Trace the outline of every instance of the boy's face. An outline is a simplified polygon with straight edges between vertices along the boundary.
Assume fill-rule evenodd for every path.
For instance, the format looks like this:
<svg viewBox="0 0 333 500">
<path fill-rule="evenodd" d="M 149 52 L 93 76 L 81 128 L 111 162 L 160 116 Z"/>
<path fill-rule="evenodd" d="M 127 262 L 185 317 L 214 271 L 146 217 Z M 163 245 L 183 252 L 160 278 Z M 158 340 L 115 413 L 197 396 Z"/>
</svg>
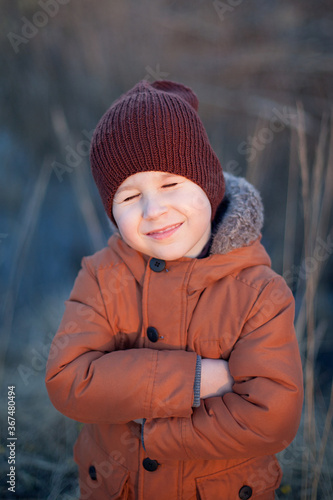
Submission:
<svg viewBox="0 0 333 500">
<path fill-rule="evenodd" d="M 164 260 L 174 260 L 184 256 L 192 258 L 198 256 L 210 237 L 211 229 L 211 206 L 208 198 L 202 188 L 185 177 L 169 173 L 153 171 L 155 172 L 139 172 L 127 178 L 118 189 L 114 197 L 112 212 L 123 240 L 131 247 L 145 254 Z"/>
</svg>

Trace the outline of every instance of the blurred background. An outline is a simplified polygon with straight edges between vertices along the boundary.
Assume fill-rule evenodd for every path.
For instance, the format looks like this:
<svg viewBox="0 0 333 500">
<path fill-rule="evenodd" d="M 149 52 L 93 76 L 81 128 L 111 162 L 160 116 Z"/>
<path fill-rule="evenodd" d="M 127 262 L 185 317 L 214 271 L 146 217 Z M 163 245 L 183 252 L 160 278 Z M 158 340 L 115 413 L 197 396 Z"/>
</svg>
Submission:
<svg viewBox="0 0 333 500">
<path fill-rule="evenodd" d="M 106 244 L 110 231 L 90 170 L 88 156 L 90 138 L 97 121 L 114 100 L 140 80 L 168 79 L 181 82 L 193 88 L 200 101 L 199 112 L 213 146 L 225 170 L 248 179 L 261 191 L 265 209 L 263 242 L 271 257 L 273 269 L 284 276 L 296 299 L 296 329 L 302 356 L 305 378 L 305 401 L 302 421 L 296 440 L 279 457 L 285 475 L 276 496 L 280 499 L 333 499 L 333 447 L 331 428 L 333 412 L 332 384 L 333 324 L 333 243 L 332 220 L 333 170 L 333 6 L 331 1 L 239 0 L 213 1 L 209 0 L 101 1 L 77 0 L 2 0 L 0 7 L 0 147 L 1 161 L 0 204 L 1 399 L 0 498 L 75 500 L 78 496 L 76 470 L 71 451 L 81 425 L 60 415 L 49 402 L 44 385 L 45 366 L 51 340 L 56 331 L 83 256 L 91 254 Z M 5 477 L 9 473 L 7 439 L 7 388 L 13 384 L 16 392 L 16 493 L 8 492 Z"/>
</svg>

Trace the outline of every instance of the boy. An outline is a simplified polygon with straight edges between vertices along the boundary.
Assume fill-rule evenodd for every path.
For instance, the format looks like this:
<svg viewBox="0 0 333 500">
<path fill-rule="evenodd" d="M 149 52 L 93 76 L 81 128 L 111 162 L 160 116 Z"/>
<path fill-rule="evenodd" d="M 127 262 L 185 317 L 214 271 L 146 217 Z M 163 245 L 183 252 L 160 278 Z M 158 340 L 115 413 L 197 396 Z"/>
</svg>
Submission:
<svg viewBox="0 0 333 500">
<path fill-rule="evenodd" d="M 54 406 L 64 414 L 85 424 L 75 445 L 74 456 L 79 467 L 81 499 L 193 500 L 198 499 L 272 499 L 282 477 L 275 455 L 293 440 L 299 424 L 303 397 L 301 363 L 293 327 L 294 311 L 293 297 L 284 280 L 270 269 L 270 259 L 260 242 L 263 213 L 259 193 L 244 180 L 224 174 L 197 113 L 198 101 L 191 89 L 173 82 L 159 81 L 152 84 L 143 81 L 118 99 L 100 120 L 91 143 L 91 166 L 106 212 L 117 229 L 105 248 L 91 257 L 85 258 L 66 306 L 64 317 L 51 347 L 46 376 L 47 389 Z"/>
</svg>

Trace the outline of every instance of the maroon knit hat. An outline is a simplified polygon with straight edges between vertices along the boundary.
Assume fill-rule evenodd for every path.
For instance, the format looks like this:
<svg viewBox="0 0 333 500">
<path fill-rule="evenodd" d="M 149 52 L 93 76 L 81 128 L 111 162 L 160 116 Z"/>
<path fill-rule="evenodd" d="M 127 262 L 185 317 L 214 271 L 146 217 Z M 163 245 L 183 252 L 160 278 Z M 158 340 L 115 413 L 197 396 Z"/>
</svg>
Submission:
<svg viewBox="0 0 333 500">
<path fill-rule="evenodd" d="M 197 113 L 198 99 L 191 89 L 181 84 L 169 81 L 157 81 L 151 84 L 147 81 L 141 81 L 129 91 L 116 100 L 100 120 L 92 137 L 90 156 L 92 172 L 106 211 L 111 220 L 115 223 L 112 213 L 113 198 L 118 188 L 126 178 L 138 172 L 151 171 L 160 171 L 173 173 L 188 178 L 203 189 L 211 203 L 213 220 L 218 206 L 223 199 L 225 187 L 223 174 L 221 165 L 209 142 L 205 129 Z"/>
</svg>

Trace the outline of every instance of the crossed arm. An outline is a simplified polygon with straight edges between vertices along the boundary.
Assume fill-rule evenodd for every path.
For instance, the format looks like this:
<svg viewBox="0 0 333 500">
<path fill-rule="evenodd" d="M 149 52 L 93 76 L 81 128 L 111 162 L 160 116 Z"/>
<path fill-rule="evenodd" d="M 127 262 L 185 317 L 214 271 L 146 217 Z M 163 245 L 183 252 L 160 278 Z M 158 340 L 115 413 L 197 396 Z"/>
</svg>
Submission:
<svg viewBox="0 0 333 500">
<path fill-rule="evenodd" d="M 200 399 L 206 399 L 212 397 L 222 396 L 228 392 L 232 392 L 233 379 L 229 370 L 228 362 L 222 359 L 201 359 L 201 366 L 200 393 Z M 142 425 L 144 418 L 134 419 L 133 421 Z"/>
</svg>

